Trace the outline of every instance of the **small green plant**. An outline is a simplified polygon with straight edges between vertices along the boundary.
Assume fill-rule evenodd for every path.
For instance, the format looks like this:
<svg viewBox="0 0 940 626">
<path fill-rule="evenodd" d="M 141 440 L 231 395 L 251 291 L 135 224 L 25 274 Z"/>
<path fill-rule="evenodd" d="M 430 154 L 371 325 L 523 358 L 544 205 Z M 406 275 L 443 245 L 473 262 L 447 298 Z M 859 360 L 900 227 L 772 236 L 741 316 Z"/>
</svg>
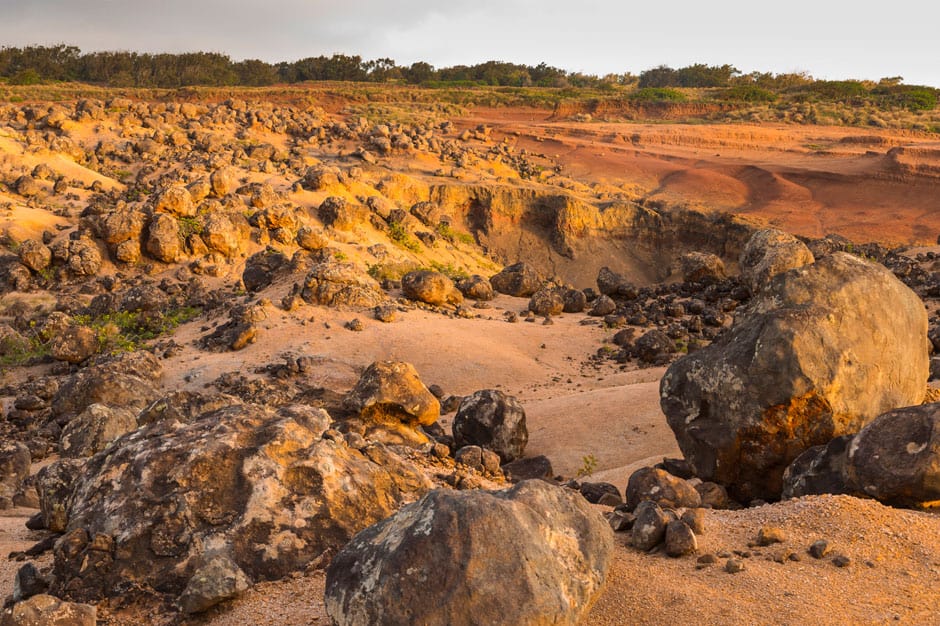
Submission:
<svg viewBox="0 0 940 626">
<path fill-rule="evenodd" d="M 421 251 L 421 244 L 411 236 L 401 223 L 392 221 L 389 225 L 389 239 L 404 248 L 416 253 Z"/>
<path fill-rule="evenodd" d="M 452 244 L 459 242 L 468 245 L 476 244 L 476 242 L 472 234 L 454 230 L 452 227 L 445 223 L 440 223 L 435 229 L 438 235 L 447 241 Z"/>
<path fill-rule="evenodd" d="M 652 87 L 645 87 L 637 90 L 629 95 L 630 100 L 641 102 L 661 102 L 665 101 L 672 102 L 683 102 L 688 100 L 688 97 L 680 91 L 668 88 Z"/>
<path fill-rule="evenodd" d="M 338 251 L 334 252 L 333 256 L 336 261 L 343 262 L 348 260 L 348 255 L 341 251 Z"/>
<path fill-rule="evenodd" d="M 592 475 L 596 471 L 598 464 L 597 458 L 593 454 L 589 454 L 582 457 L 582 466 L 577 471 L 577 477 L 587 477 Z"/>
<path fill-rule="evenodd" d="M 152 311 L 122 311 L 106 314 L 95 318 L 85 315 L 73 315 L 73 322 L 90 327 L 96 332 L 101 352 L 116 353 L 137 350 L 148 341 L 170 333 L 180 325 L 193 319 L 201 313 L 201 309 L 197 307 L 180 307 L 170 309 L 166 312 Z"/>
<path fill-rule="evenodd" d="M 190 236 L 201 234 L 202 230 L 201 221 L 196 217 L 180 217 L 178 220 L 179 223 L 180 235 L 185 242 Z"/>
<path fill-rule="evenodd" d="M 465 269 L 456 267 L 449 263 L 446 264 L 433 261 L 430 264 L 432 270 L 443 274 L 455 282 L 469 277 L 470 274 Z"/>
</svg>

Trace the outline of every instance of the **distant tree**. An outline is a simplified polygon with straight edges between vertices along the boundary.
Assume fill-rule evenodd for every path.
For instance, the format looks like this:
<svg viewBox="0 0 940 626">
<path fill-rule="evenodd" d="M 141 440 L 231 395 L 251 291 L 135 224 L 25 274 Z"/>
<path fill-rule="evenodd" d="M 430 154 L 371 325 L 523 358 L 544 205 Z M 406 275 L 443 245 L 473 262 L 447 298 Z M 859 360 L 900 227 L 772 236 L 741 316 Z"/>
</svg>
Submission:
<svg viewBox="0 0 940 626">
<path fill-rule="evenodd" d="M 236 76 L 236 83 L 240 85 L 257 86 L 265 86 L 277 83 L 279 79 L 279 75 L 276 67 L 263 61 L 254 59 L 249 59 L 235 63 L 233 69 Z"/>
<path fill-rule="evenodd" d="M 435 78 L 437 74 L 433 66 L 425 62 L 415 62 L 408 67 L 401 70 L 403 77 L 409 84 L 420 84 L 431 80 Z"/>
<path fill-rule="evenodd" d="M 638 88 L 653 88 L 677 86 L 678 82 L 676 76 L 676 71 L 670 67 L 665 65 L 660 66 L 641 72 L 639 77 L 638 84 Z"/>
<path fill-rule="evenodd" d="M 732 65 L 710 66 L 703 64 L 695 64 L 678 69 L 675 73 L 676 86 L 694 88 L 722 87 L 728 85 L 733 77 L 741 73 Z"/>
</svg>

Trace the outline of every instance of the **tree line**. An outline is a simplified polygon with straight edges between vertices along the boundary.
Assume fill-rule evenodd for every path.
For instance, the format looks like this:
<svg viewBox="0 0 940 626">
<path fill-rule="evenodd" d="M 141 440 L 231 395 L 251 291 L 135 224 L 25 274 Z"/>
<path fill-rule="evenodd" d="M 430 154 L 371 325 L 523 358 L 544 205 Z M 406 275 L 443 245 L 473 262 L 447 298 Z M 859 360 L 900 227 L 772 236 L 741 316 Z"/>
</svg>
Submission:
<svg viewBox="0 0 940 626">
<path fill-rule="evenodd" d="M 771 103 L 779 93 L 787 92 L 800 98 L 850 102 L 866 100 L 915 109 L 932 109 L 937 105 L 938 92 L 936 88 L 903 84 L 902 77 L 890 77 L 877 81 L 819 81 L 804 73 L 777 74 L 762 72 L 743 73 L 731 65 L 694 64 L 676 69 L 663 65 L 641 72 L 638 76 L 628 73 L 601 76 L 568 71 L 542 63 L 534 66 L 500 61 L 437 68 L 424 61 L 400 66 L 391 58 L 365 60 L 357 55 L 336 54 L 275 63 L 254 59 L 235 61 L 225 54 L 209 52 L 169 53 L 143 53 L 123 51 L 83 52 L 75 46 L 61 44 L 48 46 L 0 47 L 0 77 L 13 84 L 29 84 L 47 81 L 77 81 L 114 87 L 175 88 L 190 86 L 263 86 L 310 81 L 342 81 L 456 86 L 575 87 L 613 88 L 618 85 L 636 87 L 644 94 L 660 97 L 672 88 L 722 88 L 726 99 Z"/>
</svg>

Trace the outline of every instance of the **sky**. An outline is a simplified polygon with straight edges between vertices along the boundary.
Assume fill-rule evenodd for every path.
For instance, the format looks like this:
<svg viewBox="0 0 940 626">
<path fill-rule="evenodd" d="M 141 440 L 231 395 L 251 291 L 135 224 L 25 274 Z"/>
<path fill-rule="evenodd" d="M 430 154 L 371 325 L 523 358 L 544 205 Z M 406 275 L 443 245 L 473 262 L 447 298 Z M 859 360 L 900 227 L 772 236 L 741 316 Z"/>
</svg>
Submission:
<svg viewBox="0 0 940 626">
<path fill-rule="evenodd" d="M 641 71 L 663 64 L 676 68 L 695 63 L 730 64 L 743 72 L 768 71 L 776 73 L 802 71 L 821 79 L 872 79 L 902 75 L 906 83 L 940 86 L 940 3 L 922 0 L 787 0 L 770 3 L 756 0 L 647 0 L 643 2 L 586 0 L 329 0 L 0 0 L 0 46 L 67 43 L 86 51 L 129 50 L 144 52 L 212 51 L 225 53 L 237 60 L 255 58 L 271 62 L 338 53 L 359 55 L 366 59 L 389 57 L 404 66 L 421 59 L 437 67 L 497 60 L 529 64 L 545 63 L 568 70 L 600 75 Z"/>
</svg>

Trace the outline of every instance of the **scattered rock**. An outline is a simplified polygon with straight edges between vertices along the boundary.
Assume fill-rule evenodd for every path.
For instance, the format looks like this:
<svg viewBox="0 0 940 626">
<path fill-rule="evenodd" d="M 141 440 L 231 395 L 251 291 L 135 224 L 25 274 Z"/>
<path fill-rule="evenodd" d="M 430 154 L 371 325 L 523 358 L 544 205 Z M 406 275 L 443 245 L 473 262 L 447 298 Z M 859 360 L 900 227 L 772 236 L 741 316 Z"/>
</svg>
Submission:
<svg viewBox="0 0 940 626">
<path fill-rule="evenodd" d="M 789 270 L 813 264 L 815 260 L 813 255 L 807 246 L 788 233 L 775 229 L 764 229 L 754 234 L 744 247 L 739 262 L 742 278 L 755 295 L 769 284 L 772 278 Z"/>
<path fill-rule="evenodd" d="M 528 439 L 525 412 L 522 406 L 515 398 L 498 390 L 490 389 L 478 391 L 464 398 L 461 402 L 453 423 L 453 436 L 457 446 L 470 445 L 478 445 L 496 452 L 505 464 L 522 457 Z"/>
<path fill-rule="evenodd" d="M 514 483 L 530 479 L 534 479 L 551 480 L 555 474 L 550 460 L 544 455 L 517 459 L 511 462 L 503 464 L 501 468 L 506 479 Z"/>
<path fill-rule="evenodd" d="M 671 521 L 667 524 L 665 532 L 665 551 L 668 556 L 675 558 L 692 554 L 697 551 L 697 542 L 695 534 L 692 530 L 684 521 L 679 520 L 677 521 Z"/>
<path fill-rule="evenodd" d="M 247 576 L 232 560 L 225 556 L 217 556 L 212 559 L 204 566 L 195 571 L 187 584 L 178 601 L 180 607 L 185 614 L 193 614 L 202 612 L 224 601 L 235 597 L 249 588 L 250 582 Z"/>
<path fill-rule="evenodd" d="M 652 501 L 662 506 L 672 508 L 696 508 L 701 506 L 701 497 L 694 487 L 688 482 L 674 476 L 663 470 L 647 467 L 636 471 L 630 476 L 626 489 L 625 500 L 628 510 L 634 510 L 642 501 Z"/>
<path fill-rule="evenodd" d="M 463 296 L 451 280 L 445 275 L 439 272 L 426 270 L 420 270 L 407 273 L 402 278 L 401 282 L 403 295 L 409 299 L 437 306 L 448 304 L 457 305 L 463 302 Z"/>
<path fill-rule="evenodd" d="M 427 438 L 418 431 L 418 426 L 434 424 L 440 415 L 440 403 L 421 381 L 415 368 L 407 362 L 380 361 L 370 365 L 344 400 L 344 406 L 358 415 L 371 428 L 390 431 L 412 441 L 425 442 Z"/>
<path fill-rule="evenodd" d="M 705 511 L 701 508 L 690 508 L 683 512 L 679 519 L 687 524 L 696 535 L 700 535 L 704 533 L 705 523 Z"/>
<path fill-rule="evenodd" d="M 81 363 L 97 353 L 100 347 L 97 331 L 89 327 L 80 325 L 71 325 L 62 332 L 55 335 L 50 342 L 50 351 L 53 357 L 57 360 L 75 364 Z"/>
<path fill-rule="evenodd" d="M 492 283 L 484 277 L 479 275 L 473 275 L 459 281 L 456 286 L 467 299 L 479 301 L 488 301 L 493 299 L 495 294 Z"/>
<path fill-rule="evenodd" d="M 757 538 L 757 545 L 763 547 L 778 543 L 782 543 L 786 541 L 786 533 L 779 527 L 769 525 L 765 525 L 759 530 Z"/>
<path fill-rule="evenodd" d="M 726 273 L 724 264 L 721 258 L 714 254 L 698 252 L 689 252 L 681 256 L 679 260 L 679 265 L 683 282 L 693 282 L 716 281 L 726 278 Z"/>
<path fill-rule="evenodd" d="M 808 549 L 808 552 L 813 558 L 820 559 L 828 555 L 832 549 L 828 541 L 820 539 L 812 543 Z"/>
<path fill-rule="evenodd" d="M 60 441 L 60 450 L 64 457 L 76 458 L 90 456 L 104 449 L 115 439 L 137 428 L 136 410 L 120 407 L 113 407 L 96 403 L 88 406 L 76 417 L 69 421 L 63 429 Z"/>
<path fill-rule="evenodd" d="M 525 262 L 520 262 L 506 267 L 497 274 L 491 277 L 490 281 L 496 292 L 516 297 L 530 297 L 538 290 L 542 282 L 541 277 L 536 270 Z"/>
<path fill-rule="evenodd" d="M 39 594 L 4 610 L 0 619 L 0 626 L 95 626 L 97 622 L 97 611 L 95 606 L 62 601 L 53 596 L 45 594 Z"/>
<path fill-rule="evenodd" d="M 729 558 L 726 562 L 724 567 L 725 571 L 732 574 L 741 572 L 745 570 L 745 565 L 742 560 L 733 558 Z"/>
<path fill-rule="evenodd" d="M 31 460 L 31 455 L 28 447 L 21 443 L 13 441 L 2 441 L 0 445 L 0 509 L 8 509 L 13 507 L 13 499 L 20 492 L 23 482 L 29 475 Z"/>
<path fill-rule="evenodd" d="M 633 512 L 636 518 L 632 529 L 632 543 L 637 549 L 647 551 L 651 550 L 664 541 L 667 526 L 672 519 L 654 501 L 645 500 L 635 507 Z"/>
</svg>

